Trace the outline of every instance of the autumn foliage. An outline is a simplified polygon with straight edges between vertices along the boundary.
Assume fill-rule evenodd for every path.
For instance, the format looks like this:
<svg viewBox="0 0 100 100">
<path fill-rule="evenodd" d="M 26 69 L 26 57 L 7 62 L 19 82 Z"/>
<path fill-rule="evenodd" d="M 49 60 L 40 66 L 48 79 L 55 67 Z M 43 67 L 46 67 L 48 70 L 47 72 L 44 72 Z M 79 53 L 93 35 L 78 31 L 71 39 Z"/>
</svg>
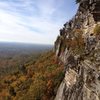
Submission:
<svg viewBox="0 0 100 100">
<path fill-rule="evenodd" d="M 57 61 L 56 63 L 55 56 L 55 54 L 51 51 L 46 53 L 45 53 L 39 56 L 35 62 L 31 63 L 28 62 L 24 65 L 25 69 L 25 73 L 21 73 L 23 72 L 19 70 L 18 72 L 15 72 L 6 76 L 2 77 L 0 77 L 0 100 L 53 100 L 56 94 L 58 88 L 64 76 L 63 71 L 63 65 L 59 65 Z"/>
<path fill-rule="evenodd" d="M 99 35 L 100 33 L 100 25 L 97 24 L 94 29 L 94 33 L 97 35 Z"/>
</svg>

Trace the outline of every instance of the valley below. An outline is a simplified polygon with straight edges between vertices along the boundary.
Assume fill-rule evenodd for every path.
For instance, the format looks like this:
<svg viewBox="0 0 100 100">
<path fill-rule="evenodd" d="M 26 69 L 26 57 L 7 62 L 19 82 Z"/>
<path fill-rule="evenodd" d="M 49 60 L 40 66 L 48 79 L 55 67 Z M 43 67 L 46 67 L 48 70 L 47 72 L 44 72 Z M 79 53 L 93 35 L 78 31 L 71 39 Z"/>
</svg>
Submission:
<svg viewBox="0 0 100 100">
<path fill-rule="evenodd" d="M 4 43 L 0 43 L 0 100 L 51 100 L 49 99 L 53 100 L 56 94 L 58 88 L 63 78 L 63 65 L 58 65 L 57 61 L 55 59 L 55 55 L 51 48 L 54 46 L 48 45 L 36 45 L 28 44 Z"/>
</svg>

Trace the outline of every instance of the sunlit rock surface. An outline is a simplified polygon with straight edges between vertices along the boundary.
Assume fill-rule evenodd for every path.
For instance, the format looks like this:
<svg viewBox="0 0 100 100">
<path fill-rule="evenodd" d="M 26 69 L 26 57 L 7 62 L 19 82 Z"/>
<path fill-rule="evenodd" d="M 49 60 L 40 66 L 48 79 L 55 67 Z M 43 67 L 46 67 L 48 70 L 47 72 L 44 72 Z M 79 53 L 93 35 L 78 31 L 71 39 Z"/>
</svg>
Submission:
<svg viewBox="0 0 100 100">
<path fill-rule="evenodd" d="M 65 76 L 60 86 L 59 87 L 55 100 L 100 100 L 100 29 L 98 28 L 99 31 L 96 30 L 99 25 L 100 27 L 100 0 L 80 0 L 78 10 L 75 16 L 69 22 L 65 23 L 63 29 L 60 30 L 60 34 L 57 39 L 55 43 L 55 50 L 57 59 L 64 64 L 65 72 Z"/>
</svg>

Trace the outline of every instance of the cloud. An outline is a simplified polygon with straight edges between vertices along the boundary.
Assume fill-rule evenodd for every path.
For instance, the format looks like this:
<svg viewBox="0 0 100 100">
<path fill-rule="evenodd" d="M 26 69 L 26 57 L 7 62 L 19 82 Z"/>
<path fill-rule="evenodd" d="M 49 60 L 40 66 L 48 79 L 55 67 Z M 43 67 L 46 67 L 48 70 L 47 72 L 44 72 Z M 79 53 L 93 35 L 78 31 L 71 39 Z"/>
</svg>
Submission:
<svg viewBox="0 0 100 100">
<path fill-rule="evenodd" d="M 53 44 L 59 32 L 60 27 L 62 26 L 67 19 L 66 17 L 65 10 L 68 9 L 64 6 L 65 4 L 65 0 L 61 1 L 63 0 L 0 0 L 0 41 L 6 41 L 23 42 L 36 43 L 49 44 Z M 70 16 L 72 16 L 71 14 Z"/>
</svg>

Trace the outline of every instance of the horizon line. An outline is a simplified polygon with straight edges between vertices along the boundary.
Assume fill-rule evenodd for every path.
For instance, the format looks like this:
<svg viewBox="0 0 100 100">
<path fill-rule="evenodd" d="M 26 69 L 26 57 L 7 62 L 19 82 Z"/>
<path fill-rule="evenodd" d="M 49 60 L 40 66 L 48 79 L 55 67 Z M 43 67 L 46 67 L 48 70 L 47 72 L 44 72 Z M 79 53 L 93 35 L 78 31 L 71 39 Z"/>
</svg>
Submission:
<svg viewBox="0 0 100 100">
<path fill-rule="evenodd" d="M 28 42 L 24 42 L 12 41 L 0 41 L 0 43 L 12 43 L 25 44 L 31 44 L 35 45 L 33 44 L 38 45 L 49 45 L 53 46 L 55 44 L 51 44 L 39 43 Z"/>
</svg>

